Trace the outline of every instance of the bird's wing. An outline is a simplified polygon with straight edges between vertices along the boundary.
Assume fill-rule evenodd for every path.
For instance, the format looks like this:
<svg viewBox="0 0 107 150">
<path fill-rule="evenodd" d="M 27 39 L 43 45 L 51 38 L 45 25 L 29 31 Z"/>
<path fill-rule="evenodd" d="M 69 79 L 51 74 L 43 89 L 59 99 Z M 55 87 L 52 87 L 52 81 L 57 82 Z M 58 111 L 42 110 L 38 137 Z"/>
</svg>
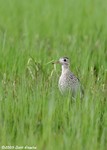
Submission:
<svg viewBox="0 0 107 150">
<path fill-rule="evenodd" d="M 80 82 L 78 78 L 72 73 L 70 75 L 70 80 L 71 78 L 72 82 L 77 83 L 75 82 Z"/>
</svg>

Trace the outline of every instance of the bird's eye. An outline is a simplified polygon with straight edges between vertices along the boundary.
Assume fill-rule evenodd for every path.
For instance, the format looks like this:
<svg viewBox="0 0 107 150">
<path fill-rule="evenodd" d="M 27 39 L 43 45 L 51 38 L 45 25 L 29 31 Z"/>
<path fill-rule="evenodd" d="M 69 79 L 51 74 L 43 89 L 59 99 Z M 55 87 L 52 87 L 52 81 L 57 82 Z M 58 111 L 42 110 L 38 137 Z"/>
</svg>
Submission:
<svg viewBox="0 0 107 150">
<path fill-rule="evenodd" d="M 66 59 L 63 60 L 66 62 Z"/>
</svg>

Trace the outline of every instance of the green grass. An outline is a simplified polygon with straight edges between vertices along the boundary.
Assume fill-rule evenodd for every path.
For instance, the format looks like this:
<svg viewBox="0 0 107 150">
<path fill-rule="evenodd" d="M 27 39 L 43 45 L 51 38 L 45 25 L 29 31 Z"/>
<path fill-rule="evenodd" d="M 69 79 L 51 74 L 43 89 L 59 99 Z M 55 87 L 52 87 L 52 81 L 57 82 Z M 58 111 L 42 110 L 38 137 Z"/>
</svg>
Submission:
<svg viewBox="0 0 107 150">
<path fill-rule="evenodd" d="M 27 145 L 30 146 L 37 146 L 38 150 L 97 150 L 107 150 L 107 14 L 107 2 L 100 0 L 52 0 L 4 0 L 6 1 L 0 0 L 0 146 L 9 146 L 7 145 L 16 146 L 16 145 L 23 146 Z M 85 93 L 82 103 L 78 98 L 76 102 L 71 102 L 68 97 L 63 97 L 60 93 L 57 86 L 58 79 L 61 69 L 58 65 L 55 72 L 53 65 L 47 63 L 53 60 L 56 60 L 63 56 L 69 56 L 71 63 L 71 69 L 80 79 L 85 89 Z"/>
</svg>

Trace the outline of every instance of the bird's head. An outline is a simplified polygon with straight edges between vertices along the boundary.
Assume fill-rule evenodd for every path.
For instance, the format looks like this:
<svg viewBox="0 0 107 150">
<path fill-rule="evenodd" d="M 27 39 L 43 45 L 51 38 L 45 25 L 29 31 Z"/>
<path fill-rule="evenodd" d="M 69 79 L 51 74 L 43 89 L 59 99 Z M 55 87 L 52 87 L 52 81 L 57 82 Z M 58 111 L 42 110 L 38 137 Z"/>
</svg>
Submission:
<svg viewBox="0 0 107 150">
<path fill-rule="evenodd" d="M 67 57 L 63 57 L 59 59 L 59 63 L 62 65 L 67 66 L 69 66 L 69 58 Z"/>
<path fill-rule="evenodd" d="M 70 65 L 69 60 L 69 58 L 67 57 L 61 57 L 59 60 L 54 62 L 54 64 L 61 64 L 62 66 L 66 66 L 66 67 Z"/>
</svg>

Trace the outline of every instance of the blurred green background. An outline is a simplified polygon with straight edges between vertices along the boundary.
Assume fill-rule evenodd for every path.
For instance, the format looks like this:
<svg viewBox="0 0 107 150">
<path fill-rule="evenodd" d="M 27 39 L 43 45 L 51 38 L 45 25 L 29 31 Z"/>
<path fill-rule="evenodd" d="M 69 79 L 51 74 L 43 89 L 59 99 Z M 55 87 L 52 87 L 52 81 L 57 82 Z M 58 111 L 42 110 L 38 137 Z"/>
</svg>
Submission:
<svg viewBox="0 0 107 150">
<path fill-rule="evenodd" d="M 74 150 L 81 150 L 85 149 L 88 150 L 107 150 L 107 67 L 107 0 L 27 0 L 0 0 L 0 146 L 4 145 L 37 146 L 37 149 L 48 150 L 62 149 L 67 150 L 73 149 Z M 63 56 L 67 56 L 70 58 L 71 68 L 75 75 L 79 77 L 85 90 L 85 93 L 82 104 L 78 98 L 76 102 L 71 103 L 68 97 L 61 96 L 57 86 L 58 78 L 59 77 L 61 68 L 57 65 L 56 70 L 50 62 L 58 59 Z"/>
</svg>

